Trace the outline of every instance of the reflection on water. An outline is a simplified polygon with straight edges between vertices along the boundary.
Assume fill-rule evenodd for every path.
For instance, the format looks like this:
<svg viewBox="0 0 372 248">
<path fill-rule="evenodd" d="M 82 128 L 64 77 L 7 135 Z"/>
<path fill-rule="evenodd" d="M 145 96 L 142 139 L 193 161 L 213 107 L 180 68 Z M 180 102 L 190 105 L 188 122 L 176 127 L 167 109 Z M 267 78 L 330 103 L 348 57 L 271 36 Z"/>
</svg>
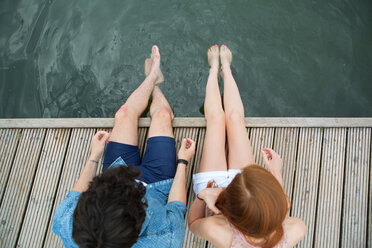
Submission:
<svg viewBox="0 0 372 248">
<path fill-rule="evenodd" d="M 233 71 L 243 99 L 247 116 L 372 116 L 372 45 L 372 4 L 369 0 L 349 1 L 264 1 L 227 0 L 209 1 L 142 1 L 56 0 L 52 1 L 30 0 L 1 1 L 0 6 L 0 95 L 1 99 L 0 118 L 23 117 L 112 117 L 116 110 L 144 78 L 143 64 L 153 44 L 159 45 L 162 58 L 162 69 L 166 80 L 161 86 L 177 116 L 201 116 L 202 107 L 208 70 L 205 50 L 212 44 L 227 44 L 233 52 Z"/>
</svg>

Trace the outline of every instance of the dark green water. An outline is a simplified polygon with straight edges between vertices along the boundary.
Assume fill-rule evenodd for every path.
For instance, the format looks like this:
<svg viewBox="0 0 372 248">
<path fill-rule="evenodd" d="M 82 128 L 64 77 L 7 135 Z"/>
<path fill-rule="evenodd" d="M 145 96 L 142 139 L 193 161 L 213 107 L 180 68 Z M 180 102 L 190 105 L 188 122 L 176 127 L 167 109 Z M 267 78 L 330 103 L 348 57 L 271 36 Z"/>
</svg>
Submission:
<svg viewBox="0 0 372 248">
<path fill-rule="evenodd" d="M 265 0 L 220 0 L 212 1 L 188 0 L 149 1 L 119 0 L 54 0 L 49 1 L 33 0 L 0 0 L 0 118 L 25 117 L 112 117 L 116 110 L 144 78 L 143 61 L 149 54 L 153 44 L 158 44 L 162 57 L 162 69 L 166 79 L 161 87 L 175 111 L 175 116 L 202 116 L 200 111 L 203 101 L 208 70 L 206 49 L 213 44 L 227 44 L 233 52 L 233 71 L 243 99 L 247 116 L 326 116 L 335 117 L 372 116 L 372 0 L 331 0 L 327 1 Z"/>
</svg>

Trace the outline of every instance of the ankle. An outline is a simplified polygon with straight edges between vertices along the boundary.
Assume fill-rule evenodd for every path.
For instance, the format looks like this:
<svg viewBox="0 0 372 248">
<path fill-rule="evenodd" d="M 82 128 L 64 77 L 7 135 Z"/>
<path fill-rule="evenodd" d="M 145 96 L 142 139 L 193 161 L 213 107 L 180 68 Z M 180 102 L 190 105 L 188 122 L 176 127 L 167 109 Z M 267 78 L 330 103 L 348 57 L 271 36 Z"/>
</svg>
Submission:
<svg viewBox="0 0 372 248">
<path fill-rule="evenodd" d="M 228 62 L 224 62 L 222 63 L 221 64 L 221 68 L 224 69 L 230 69 L 230 63 Z"/>
<path fill-rule="evenodd" d="M 219 70 L 219 66 L 217 65 L 213 65 L 215 66 L 211 66 L 209 70 L 209 72 L 210 74 L 215 73 L 217 74 Z"/>
<path fill-rule="evenodd" d="M 147 78 L 151 81 L 155 83 L 156 79 L 157 79 L 157 73 L 156 73 L 153 71 L 151 71 L 146 78 Z"/>
<path fill-rule="evenodd" d="M 231 68 L 229 63 L 225 63 L 221 65 L 221 69 L 222 75 L 227 74 L 231 74 Z"/>
</svg>

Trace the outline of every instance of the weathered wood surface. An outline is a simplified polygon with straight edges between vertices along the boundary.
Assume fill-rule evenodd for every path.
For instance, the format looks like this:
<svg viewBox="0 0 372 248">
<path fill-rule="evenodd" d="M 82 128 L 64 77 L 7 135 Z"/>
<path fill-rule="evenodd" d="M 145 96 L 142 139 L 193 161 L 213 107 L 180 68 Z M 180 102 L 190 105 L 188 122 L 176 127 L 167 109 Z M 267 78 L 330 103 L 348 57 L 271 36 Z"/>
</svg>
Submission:
<svg viewBox="0 0 372 248">
<path fill-rule="evenodd" d="M 17 247 L 41 247 L 47 230 L 49 218 L 51 217 L 55 193 L 58 186 L 58 181 L 61 171 L 68 143 L 70 133 L 70 129 L 49 129 L 47 132 L 37 169 L 35 178 L 28 204 L 21 231 L 17 244 Z"/>
<path fill-rule="evenodd" d="M 292 202 L 293 185 L 296 168 L 296 156 L 297 152 L 298 140 L 299 128 L 276 128 L 275 132 L 273 150 L 280 154 L 283 162 L 282 172 L 283 178 L 283 186 L 286 194 Z"/>
<path fill-rule="evenodd" d="M 250 117 L 245 119 L 245 123 L 247 127 L 287 127 L 285 128 L 294 127 L 372 127 L 372 118 L 322 118 L 314 117 L 308 118 L 286 117 Z M 52 118 L 34 119 L 28 118 L 30 119 L 0 119 L 0 128 L 112 128 L 114 123 L 114 118 Z M 205 127 L 206 125 L 205 119 L 201 117 L 186 118 L 178 117 L 173 120 L 173 127 Z M 150 123 L 150 118 L 140 118 L 139 123 L 139 127 L 148 127 Z"/>
<path fill-rule="evenodd" d="M 365 247 L 372 246 L 372 163 L 371 165 L 372 157 L 372 152 L 370 148 L 370 154 L 368 157 L 370 158 L 369 163 L 370 167 L 369 186 L 369 193 L 368 191 L 369 200 L 368 207 L 369 205 L 368 213 L 367 232 L 368 237 L 367 242 L 367 246 Z M 361 226 L 365 224 L 364 220 L 364 218 L 362 223 L 358 223 L 358 226 Z M 371 141 L 369 141 L 370 146 L 372 146 Z M 360 156 L 363 156 L 361 153 Z M 370 131 L 371 133 L 371 130 Z"/>
<path fill-rule="evenodd" d="M 252 146 L 255 159 L 255 162 L 258 164 L 263 165 L 262 150 L 264 148 L 271 148 L 273 143 L 274 133 L 275 128 L 252 128 L 250 131 L 250 139 Z"/>
<path fill-rule="evenodd" d="M 346 138 L 346 128 L 334 128 L 328 129 L 327 127 L 324 131 L 322 156 L 320 174 L 319 191 L 316 221 L 314 247 L 337 247 L 339 244 L 339 240 L 341 220 L 342 195 L 343 191 L 344 165 Z"/>
<path fill-rule="evenodd" d="M 62 170 L 58 189 L 56 193 L 52 212 L 54 213 L 56 208 L 60 204 L 67 194 L 72 188 L 75 182 L 77 181 L 79 174 L 83 167 L 89 155 L 90 142 L 96 130 L 94 129 L 73 129 L 71 132 L 71 136 L 65 159 Z M 59 237 L 55 235 L 52 231 L 53 216 L 49 219 L 48 227 L 44 243 L 44 247 L 63 247 L 62 243 Z"/>
<path fill-rule="evenodd" d="M 372 231 L 371 139 L 371 128 L 319 128 L 297 127 L 276 127 L 263 125 L 258 127 L 249 127 L 248 132 L 254 151 L 256 162 L 262 165 L 261 150 L 265 147 L 271 147 L 279 153 L 283 160 L 283 180 L 286 193 L 291 200 L 292 206 L 290 215 L 302 218 L 307 226 L 307 234 L 297 247 L 369 247 L 372 243 Z M 0 197 L 0 247 L 63 247 L 61 241 L 52 231 L 53 213 L 76 181 L 89 154 L 90 142 L 94 133 L 103 128 L 43 129 L 16 129 L 0 129 Z M 180 124 L 174 130 L 178 150 L 182 138 L 189 137 L 197 141 L 197 150 L 194 158 L 187 170 L 187 207 L 190 208 L 195 196 L 192 187 L 192 175 L 198 171 L 205 135 L 205 127 L 184 127 Z M 195 236 L 188 230 L 187 223 L 189 211 L 186 215 L 186 234 L 183 247 L 214 247 L 206 241 Z M 139 128 L 138 144 L 142 156 L 146 146 L 147 126 Z M 103 130 L 110 131 L 110 127 Z"/>
<path fill-rule="evenodd" d="M 371 163 L 369 153 L 371 149 L 371 129 L 351 128 L 348 131 L 346 154 L 345 173 L 345 177 L 343 197 L 344 200 L 342 218 L 343 222 L 341 226 L 342 230 L 341 239 L 341 247 L 367 247 L 367 226 L 368 222 L 366 220 L 368 217 L 368 189 L 370 178 L 369 167 Z M 371 222 L 369 225 L 369 236 L 371 236 Z M 372 244 L 369 241 L 369 248 Z M 369 198 L 371 198 L 372 194 L 369 194 Z M 371 209 L 369 213 L 371 216 Z"/>
<path fill-rule="evenodd" d="M 12 166 L 19 140 L 22 134 L 21 130 L 17 129 L 2 129 L 0 132 L 0 203 L 2 202 L 3 194 L 5 190 L 6 183 L 7 183 Z"/>
<path fill-rule="evenodd" d="M 295 177 L 295 183 L 292 201 L 291 216 L 295 216 L 301 218 L 305 223 L 307 227 L 306 237 L 299 243 L 299 247 L 313 247 L 316 213 L 318 190 L 319 175 L 321 154 L 321 150 L 323 130 L 319 128 L 314 129 L 304 128 L 300 129 L 298 150 L 297 155 L 297 169 Z"/>
<path fill-rule="evenodd" d="M 1 226 L 0 227 L 0 247 L 11 247 L 15 246 L 20 229 L 21 229 L 29 195 L 33 182 L 34 177 L 43 143 L 46 129 L 27 129 L 22 131 L 15 159 L 7 184 L 1 206 L 0 213 Z"/>
</svg>

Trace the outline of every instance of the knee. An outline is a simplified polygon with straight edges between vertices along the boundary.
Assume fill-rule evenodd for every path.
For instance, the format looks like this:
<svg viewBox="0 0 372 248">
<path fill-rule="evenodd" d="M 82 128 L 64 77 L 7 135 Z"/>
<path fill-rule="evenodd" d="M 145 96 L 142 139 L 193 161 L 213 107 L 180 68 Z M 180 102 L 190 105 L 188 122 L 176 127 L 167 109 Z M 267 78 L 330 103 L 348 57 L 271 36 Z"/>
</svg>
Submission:
<svg viewBox="0 0 372 248">
<path fill-rule="evenodd" d="M 161 119 L 162 120 L 169 121 L 173 120 L 173 114 L 172 110 L 166 107 L 162 107 L 154 111 L 150 111 L 151 118 Z"/>
<path fill-rule="evenodd" d="M 239 123 L 243 121 L 244 123 L 244 113 L 243 115 L 240 111 L 232 110 L 228 113 L 226 113 L 226 122 L 232 123 L 236 123 L 240 122 Z"/>
<path fill-rule="evenodd" d="M 225 114 L 223 110 L 221 109 L 222 110 L 209 111 L 205 111 L 205 118 L 208 120 L 215 122 L 225 122 Z"/>
<path fill-rule="evenodd" d="M 115 122 L 120 121 L 124 119 L 133 118 L 138 118 L 138 116 L 125 104 L 119 108 L 115 114 Z"/>
</svg>

